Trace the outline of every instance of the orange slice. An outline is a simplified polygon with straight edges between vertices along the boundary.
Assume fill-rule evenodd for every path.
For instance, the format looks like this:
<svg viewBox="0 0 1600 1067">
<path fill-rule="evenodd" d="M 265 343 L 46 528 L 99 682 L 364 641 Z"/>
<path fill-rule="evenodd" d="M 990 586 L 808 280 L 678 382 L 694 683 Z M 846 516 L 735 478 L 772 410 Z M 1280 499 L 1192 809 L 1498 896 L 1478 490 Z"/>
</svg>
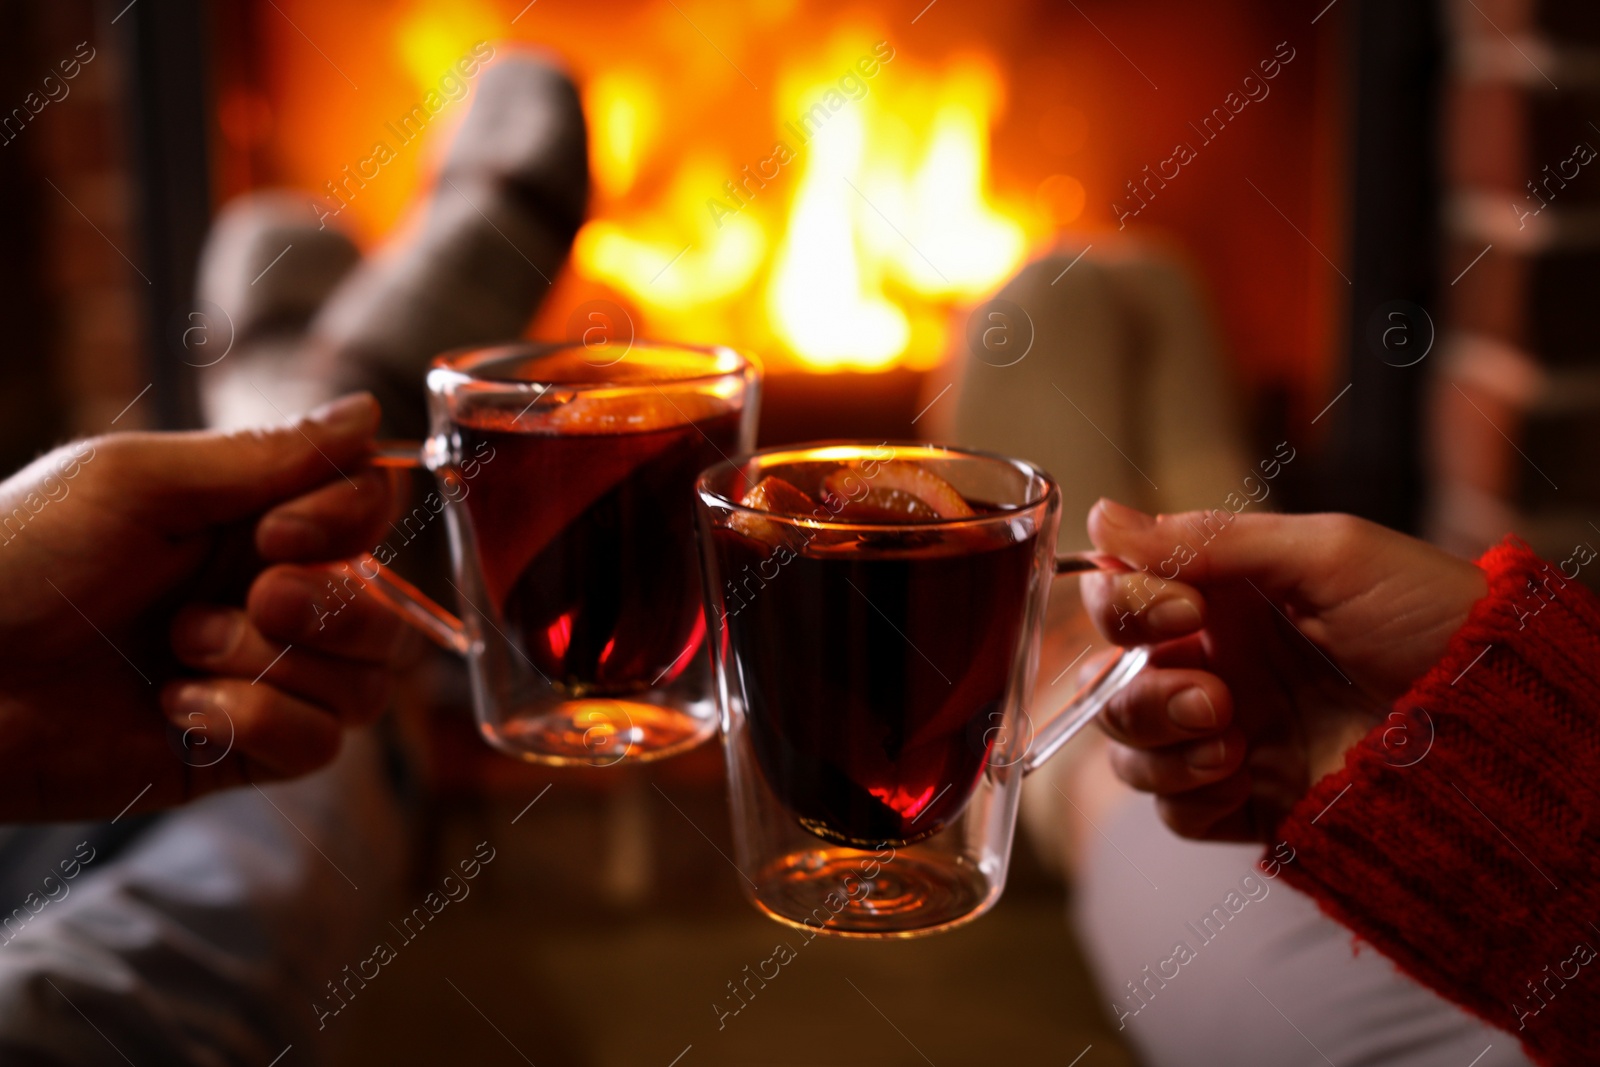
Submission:
<svg viewBox="0 0 1600 1067">
<path fill-rule="evenodd" d="M 775 476 L 766 476 L 740 498 L 740 504 L 745 507 L 766 512 L 796 516 L 808 516 L 817 508 L 817 503 L 811 497 L 788 481 Z"/>
<path fill-rule="evenodd" d="M 843 467 L 830 473 L 824 481 L 824 488 L 832 496 L 846 501 L 839 513 L 841 518 L 865 522 L 899 522 L 972 517 L 976 513 L 956 489 L 938 475 L 912 462 L 893 461 L 880 464 L 871 472 L 863 468 Z"/>
<path fill-rule="evenodd" d="M 784 479 L 767 475 L 741 497 L 739 502 L 742 507 L 770 513 L 795 516 L 810 516 L 819 506 L 811 497 Z M 790 540 L 792 531 L 784 524 L 736 511 L 728 517 L 727 526 L 746 536 L 774 548 Z"/>
<path fill-rule="evenodd" d="M 680 390 L 675 396 L 664 391 L 651 394 L 642 393 L 626 396 L 583 394 L 543 415 L 543 426 L 565 434 L 619 434 L 648 432 L 705 420 L 724 414 L 728 409 L 727 403 L 719 398 Z"/>
</svg>

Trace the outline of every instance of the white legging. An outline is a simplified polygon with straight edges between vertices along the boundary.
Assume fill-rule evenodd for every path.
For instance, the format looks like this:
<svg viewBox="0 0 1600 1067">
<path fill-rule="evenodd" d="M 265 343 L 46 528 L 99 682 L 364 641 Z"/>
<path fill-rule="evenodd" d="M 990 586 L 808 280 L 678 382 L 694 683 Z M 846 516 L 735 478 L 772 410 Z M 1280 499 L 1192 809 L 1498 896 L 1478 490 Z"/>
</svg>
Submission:
<svg viewBox="0 0 1600 1067">
<path fill-rule="evenodd" d="M 1341 1067 L 1521 1067 L 1530 1063 L 1513 1036 L 1485 1024 L 1404 975 L 1370 945 L 1356 946 L 1350 931 L 1321 914 L 1312 900 L 1257 867 L 1261 847 L 1197 843 L 1178 838 L 1158 821 L 1151 798 L 1127 794 L 1101 818 L 1078 871 L 1071 913 L 1105 1001 L 1102 1009 L 1135 1045 L 1147 1067 L 1299 1067 L 1329 1063 Z"/>
</svg>

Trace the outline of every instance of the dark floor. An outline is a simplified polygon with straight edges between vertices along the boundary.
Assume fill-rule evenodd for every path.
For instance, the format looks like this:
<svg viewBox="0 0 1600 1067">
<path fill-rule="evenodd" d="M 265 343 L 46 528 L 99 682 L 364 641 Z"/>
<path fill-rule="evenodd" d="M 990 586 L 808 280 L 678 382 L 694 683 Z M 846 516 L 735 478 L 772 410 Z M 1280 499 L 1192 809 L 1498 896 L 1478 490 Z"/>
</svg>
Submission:
<svg viewBox="0 0 1600 1067">
<path fill-rule="evenodd" d="M 484 839 L 497 851 L 465 899 L 450 905 L 372 981 L 329 1027 L 343 1043 L 342 1062 L 354 1065 L 535 1064 L 539 1067 L 703 1067 L 707 1065 L 891 1065 L 1040 1064 L 1110 1067 L 1135 1063 L 1107 1022 L 1064 921 L 1063 890 L 1033 866 L 1020 843 L 1008 894 L 990 915 L 958 931 L 927 939 L 887 943 L 813 939 L 764 919 L 742 898 L 727 852 L 727 821 L 720 789 L 646 771 L 630 771 L 621 788 L 599 793 L 559 781 L 518 819 L 537 789 L 482 804 L 446 804 L 431 855 L 402 914 Z M 728 986 L 769 957 L 782 941 L 796 954 L 736 1015 Z"/>
</svg>

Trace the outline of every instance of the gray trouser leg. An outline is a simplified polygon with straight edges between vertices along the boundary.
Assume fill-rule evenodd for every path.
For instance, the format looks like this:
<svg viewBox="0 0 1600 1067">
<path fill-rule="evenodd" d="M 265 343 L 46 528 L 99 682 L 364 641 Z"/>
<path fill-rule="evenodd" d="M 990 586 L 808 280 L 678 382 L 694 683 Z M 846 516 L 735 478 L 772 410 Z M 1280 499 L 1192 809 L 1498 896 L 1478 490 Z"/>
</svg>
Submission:
<svg viewBox="0 0 1600 1067">
<path fill-rule="evenodd" d="M 402 863 L 400 817 L 371 734 L 352 734 L 334 766 L 299 782 L 218 793 L 162 818 L 114 858 L 82 863 L 75 877 L 64 881 L 59 861 L 41 868 L 37 911 L 20 920 L 14 912 L 0 954 L 0 1063 L 149 1066 L 267 1064 L 293 1044 L 295 1064 L 315 1063 L 331 1051 L 311 1003 L 344 966 L 370 950 L 369 916 L 386 914 Z M 56 898 L 38 907 L 47 891 Z"/>
</svg>

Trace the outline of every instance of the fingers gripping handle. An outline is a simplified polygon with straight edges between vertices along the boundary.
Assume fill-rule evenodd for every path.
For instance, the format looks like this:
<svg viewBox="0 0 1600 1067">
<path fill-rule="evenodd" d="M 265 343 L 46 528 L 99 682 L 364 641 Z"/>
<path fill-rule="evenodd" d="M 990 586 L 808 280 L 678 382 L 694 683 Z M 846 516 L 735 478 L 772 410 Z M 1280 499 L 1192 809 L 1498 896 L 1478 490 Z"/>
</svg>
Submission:
<svg viewBox="0 0 1600 1067">
<path fill-rule="evenodd" d="M 1149 654 L 1145 647 L 1120 650 L 1098 670 L 1095 676 L 1080 687 L 1068 703 L 1035 734 L 1034 742 L 1021 764 L 1024 773 L 1031 773 L 1046 762 L 1102 710 L 1114 694 L 1130 682 L 1148 662 Z M 1058 556 L 1054 570 L 1057 576 L 1094 571 L 1126 573 L 1132 569 L 1116 558 L 1096 553 L 1084 553 Z"/>
<path fill-rule="evenodd" d="M 368 583 L 368 589 L 380 603 L 427 636 L 442 648 L 466 656 L 471 644 L 460 619 L 392 570 L 380 563 L 370 554 L 363 554 L 354 561 L 358 571 Z M 426 468 L 422 444 L 414 441 L 379 441 L 370 461 L 374 466 L 403 469 Z"/>
</svg>

